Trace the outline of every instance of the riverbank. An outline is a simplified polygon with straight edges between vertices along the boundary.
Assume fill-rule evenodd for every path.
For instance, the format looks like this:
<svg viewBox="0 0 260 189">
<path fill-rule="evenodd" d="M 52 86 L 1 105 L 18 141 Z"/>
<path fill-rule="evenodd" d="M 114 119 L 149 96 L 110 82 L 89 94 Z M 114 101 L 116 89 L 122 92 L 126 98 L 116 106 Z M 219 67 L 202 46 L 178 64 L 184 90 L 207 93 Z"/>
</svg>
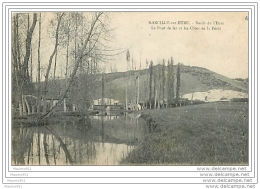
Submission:
<svg viewBox="0 0 260 189">
<path fill-rule="evenodd" d="M 65 112 L 53 112 L 50 116 L 42 118 L 39 118 L 38 114 L 33 114 L 25 116 L 19 116 L 17 112 L 14 116 L 12 113 L 12 127 L 19 127 L 22 123 L 24 127 L 41 126 L 45 126 L 51 124 L 56 124 L 60 122 L 61 121 L 77 121 L 86 117 L 84 116 L 94 116 L 92 115 L 103 116 L 108 115 L 107 112 L 110 115 L 122 115 L 126 113 L 131 113 L 134 111 L 132 110 L 127 110 L 129 111 L 124 110 L 116 111 L 102 111 L 90 110 L 92 111 L 78 112 L 79 111 L 71 112 L 73 111 Z"/>
<path fill-rule="evenodd" d="M 145 164 L 152 165 L 210 165 L 224 165 L 228 164 L 239 165 L 248 163 L 248 103 L 240 102 L 216 102 L 190 106 L 157 110 L 145 110 L 141 111 L 142 117 L 147 121 L 148 133 L 139 146 L 135 148 L 129 156 L 122 160 L 121 164 L 141 165 Z"/>
<path fill-rule="evenodd" d="M 45 126 L 48 125 L 53 124 L 57 124 L 61 122 L 62 121 L 79 121 L 85 115 L 92 115 L 88 112 L 84 114 L 79 112 L 56 112 L 51 115 L 51 116 L 43 118 L 38 118 L 40 117 L 36 114 L 34 114 L 27 116 L 17 116 L 17 115 L 12 117 L 12 127 L 21 127 L 19 126 L 23 125 L 23 127 Z"/>
</svg>

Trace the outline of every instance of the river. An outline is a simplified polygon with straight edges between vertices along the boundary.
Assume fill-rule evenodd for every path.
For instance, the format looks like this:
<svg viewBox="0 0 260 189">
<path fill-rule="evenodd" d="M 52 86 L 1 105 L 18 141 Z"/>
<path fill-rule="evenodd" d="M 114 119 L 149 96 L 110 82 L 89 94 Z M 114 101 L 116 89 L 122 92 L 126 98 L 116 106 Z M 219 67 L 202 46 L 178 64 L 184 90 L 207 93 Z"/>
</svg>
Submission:
<svg viewBox="0 0 260 189">
<path fill-rule="evenodd" d="M 128 156 L 131 151 L 139 145 L 147 131 L 145 120 L 141 119 L 139 113 L 132 113 L 128 114 L 121 114 L 99 115 L 82 118 L 81 120 L 71 119 L 71 121 L 60 121 L 60 123 L 53 125 L 34 127 L 19 126 L 19 127 L 12 128 L 12 165 L 119 165 L 121 160 Z"/>
</svg>

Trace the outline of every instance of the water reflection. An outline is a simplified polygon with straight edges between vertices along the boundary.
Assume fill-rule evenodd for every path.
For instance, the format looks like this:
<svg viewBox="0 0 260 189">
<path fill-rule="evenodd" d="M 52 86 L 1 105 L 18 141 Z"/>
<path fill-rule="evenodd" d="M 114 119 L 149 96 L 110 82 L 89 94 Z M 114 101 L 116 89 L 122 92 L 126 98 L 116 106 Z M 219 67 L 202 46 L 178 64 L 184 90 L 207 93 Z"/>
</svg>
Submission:
<svg viewBox="0 0 260 189">
<path fill-rule="evenodd" d="M 116 165 L 132 151 L 142 140 L 145 133 L 145 120 L 139 119 L 140 115 L 134 114 L 127 114 L 125 115 L 116 115 L 96 116 L 86 117 L 78 121 L 65 121 L 59 124 L 37 127 L 28 127 L 12 128 L 12 161 L 13 165 Z"/>
</svg>

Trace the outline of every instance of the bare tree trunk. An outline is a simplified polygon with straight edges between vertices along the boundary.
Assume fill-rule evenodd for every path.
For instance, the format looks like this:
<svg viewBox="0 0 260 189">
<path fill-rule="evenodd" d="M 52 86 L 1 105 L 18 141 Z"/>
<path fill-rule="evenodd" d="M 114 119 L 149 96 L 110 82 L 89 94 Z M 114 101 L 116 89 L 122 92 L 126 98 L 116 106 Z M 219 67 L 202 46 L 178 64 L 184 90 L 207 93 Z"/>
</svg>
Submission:
<svg viewBox="0 0 260 189">
<path fill-rule="evenodd" d="M 64 112 L 67 112 L 66 99 L 67 98 L 64 98 L 63 103 L 64 108 Z"/>
<path fill-rule="evenodd" d="M 19 115 L 22 116 L 23 114 L 23 112 L 22 103 L 20 99 L 19 104 Z"/>
<path fill-rule="evenodd" d="M 24 77 L 28 78 L 29 74 L 28 76 L 28 64 L 30 56 L 31 50 L 31 44 L 33 32 L 34 31 L 37 20 L 37 15 L 35 12 L 33 15 L 33 22 L 28 32 L 27 31 L 26 44 L 26 52 L 24 57 L 23 66 L 23 71 Z"/>
<path fill-rule="evenodd" d="M 78 23 L 77 14 L 76 16 L 76 23 L 75 34 L 74 47 L 75 57 L 74 58 L 76 63 L 77 57 L 77 37 Z"/>
<path fill-rule="evenodd" d="M 139 104 L 139 91 L 140 93 L 139 84 L 139 77 L 138 75 L 137 82 L 137 104 Z"/>
<path fill-rule="evenodd" d="M 140 96 L 141 96 L 141 99 L 142 99 L 142 95 L 141 95 L 140 94 L 140 84 L 139 79 L 140 81 L 140 77 L 141 73 L 140 75 L 141 65 L 141 56 L 140 59 L 140 65 L 138 71 L 138 76 L 137 80 L 138 78 L 137 85 L 137 104 L 139 104 L 140 100 Z"/>
<path fill-rule="evenodd" d="M 165 92 L 165 82 L 166 84 L 165 79 L 166 81 L 165 74 L 165 61 L 163 58 L 162 72 L 162 98 L 163 102 L 162 107 L 165 108 L 164 106 Z"/>
<path fill-rule="evenodd" d="M 153 63 L 151 60 L 150 65 L 150 71 L 149 86 L 149 100 L 150 110 L 152 106 L 152 85 L 153 71 Z"/>
<path fill-rule="evenodd" d="M 127 85 L 125 93 L 126 101 L 126 110 L 128 110 L 128 99 L 127 95 L 128 91 L 127 92 L 128 84 L 128 78 L 127 80 Z"/>
<path fill-rule="evenodd" d="M 68 79 L 68 70 L 69 54 L 69 46 L 70 42 L 69 44 L 70 38 L 70 33 L 68 30 L 67 40 L 66 56 L 66 63 L 65 78 L 65 87 L 67 87 L 68 83 L 67 85 Z M 66 98 L 64 98 L 63 102 L 63 106 L 64 112 L 67 112 Z M 68 29 L 69 31 L 69 28 L 67 28 Z"/>
<path fill-rule="evenodd" d="M 57 45 L 57 49 L 55 55 L 54 68 L 54 74 L 53 79 L 55 80 L 56 67 L 57 61 L 58 47 Z"/>
<path fill-rule="evenodd" d="M 41 99 L 41 87 L 40 80 L 41 82 L 40 67 L 40 52 L 41 36 L 41 12 L 39 15 L 39 32 L 38 47 L 38 91 L 37 89 L 38 95 L 38 102 L 37 111 L 38 115 L 40 115 Z"/>
<path fill-rule="evenodd" d="M 157 106 L 159 110 L 160 108 L 161 102 L 160 97 L 161 99 L 161 93 L 160 95 L 161 89 L 161 83 L 159 81 L 158 92 L 159 90 L 158 97 L 158 106 Z"/>
<path fill-rule="evenodd" d="M 55 46 L 53 52 L 50 57 L 48 66 L 47 71 L 45 77 L 44 87 L 43 96 L 43 112 L 45 115 L 47 106 L 46 100 L 46 98 L 47 92 L 49 75 L 52 63 L 53 58 L 57 50 L 58 45 L 59 33 L 59 29 L 61 22 L 62 17 L 64 14 L 65 13 L 61 13 L 58 17 L 58 20 L 55 37 L 56 41 L 55 42 Z"/>
<path fill-rule="evenodd" d="M 13 84 L 16 84 L 16 90 L 14 86 L 13 88 L 14 92 L 13 99 L 13 103 L 14 107 L 18 107 L 16 106 L 18 105 L 20 109 L 19 103 L 21 95 L 20 82 L 19 78 L 20 76 L 19 64 L 18 59 L 18 51 L 17 47 L 18 41 L 17 27 L 18 27 L 16 19 L 17 15 L 13 16 L 12 31 L 13 29 L 12 42 L 12 58 L 13 68 L 12 73 L 13 81 L 12 79 Z M 21 112 L 20 117 L 22 114 Z"/>
<path fill-rule="evenodd" d="M 150 91 L 149 90 L 149 84 L 148 86 L 149 82 L 149 68 L 148 70 L 149 66 L 148 68 L 149 63 L 147 59 L 146 60 L 146 70 L 147 68 L 146 73 L 146 82 L 144 79 L 144 85 L 145 91 Z M 147 110 L 148 108 L 148 102 L 149 94 L 146 93 L 148 92 L 143 93 L 145 94 L 145 106 Z"/>
<path fill-rule="evenodd" d="M 176 99 L 179 100 L 180 100 L 180 63 L 178 63 L 177 72 L 177 76 L 175 77 L 177 77 L 176 92 Z"/>
<path fill-rule="evenodd" d="M 27 34 L 29 32 L 30 26 L 30 17 L 28 12 L 27 17 L 28 18 L 27 21 L 28 21 L 27 28 Z M 29 76 L 29 65 L 27 71 L 26 75 L 27 73 L 28 77 L 31 81 L 32 83 L 32 79 L 30 74 Z M 30 46 L 30 55 L 29 60 L 30 58 L 32 61 L 32 49 Z M 28 59 L 28 64 L 29 62 L 29 61 Z M 32 68 L 32 66 L 30 67 Z M 30 70 L 32 71 L 32 69 Z"/>
<path fill-rule="evenodd" d="M 110 100 L 109 104 L 111 105 L 111 84 L 112 80 L 109 84 L 109 102 Z"/>
<path fill-rule="evenodd" d="M 155 88 L 155 92 L 154 101 L 154 109 L 156 109 L 157 101 L 157 88 Z"/>
<path fill-rule="evenodd" d="M 31 78 L 31 82 L 33 82 L 33 74 L 32 76 L 33 69 L 33 65 L 32 61 L 33 63 L 32 54 L 32 47 L 31 49 L 31 75 L 30 73 Z"/>
<path fill-rule="evenodd" d="M 156 109 L 156 100 L 158 91 L 157 90 L 157 86 L 158 72 L 156 71 L 158 71 L 156 67 L 156 65 L 154 69 L 154 74 L 152 75 L 154 75 L 153 79 L 154 83 L 154 103 L 155 101 L 154 105 L 154 109 Z"/>
<path fill-rule="evenodd" d="M 23 115 L 26 115 L 26 110 L 25 103 L 23 95 L 22 96 L 22 109 Z"/>
<path fill-rule="evenodd" d="M 104 73 L 102 73 L 102 93 L 101 91 L 102 95 L 102 105 L 105 105 L 104 100 L 104 95 L 105 89 L 104 84 L 105 82 L 104 77 Z"/>
<path fill-rule="evenodd" d="M 67 49 L 66 56 L 66 63 L 65 78 L 65 85 L 67 86 L 68 72 L 68 65 L 69 59 L 68 61 L 69 57 L 69 45 L 70 35 L 68 32 L 68 39 L 66 40 L 68 40 L 67 44 L 67 48 L 66 51 Z"/>
<path fill-rule="evenodd" d="M 157 108 L 160 109 L 160 105 L 161 99 L 160 101 L 161 95 L 161 74 L 160 70 L 161 72 L 159 65 L 158 66 L 158 74 L 157 72 L 158 76 L 158 80 L 157 83 L 158 81 L 157 88 L 157 93 L 158 91 L 157 98 Z"/>
<path fill-rule="evenodd" d="M 28 115 L 32 114 L 30 112 L 30 107 L 26 98 L 27 97 L 24 97 L 24 101 L 28 112 L 27 115 Z"/>
<path fill-rule="evenodd" d="M 18 63 L 20 74 L 22 73 L 21 59 L 20 50 L 19 35 L 19 25 L 18 23 L 19 17 L 17 12 L 16 17 L 16 32 L 17 38 L 16 42 L 18 43 L 16 43 L 17 55 Z"/>
<path fill-rule="evenodd" d="M 125 93 L 126 101 L 126 110 L 128 110 L 128 82 L 129 78 L 128 71 L 129 67 L 128 64 L 129 66 L 130 54 L 128 49 L 127 51 L 126 57 L 127 63 L 127 68 L 126 75 L 127 79 L 126 83 L 127 81 L 126 86 L 126 93 L 125 91 L 126 95 Z"/>
</svg>

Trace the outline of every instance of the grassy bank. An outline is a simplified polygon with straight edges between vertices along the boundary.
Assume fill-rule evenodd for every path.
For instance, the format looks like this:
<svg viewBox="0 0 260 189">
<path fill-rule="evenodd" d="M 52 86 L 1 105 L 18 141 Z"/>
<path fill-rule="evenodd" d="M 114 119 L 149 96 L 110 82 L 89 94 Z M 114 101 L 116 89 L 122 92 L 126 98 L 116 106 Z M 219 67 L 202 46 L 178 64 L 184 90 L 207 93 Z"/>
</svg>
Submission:
<svg viewBox="0 0 260 189">
<path fill-rule="evenodd" d="M 222 103 L 218 102 L 216 103 L 212 103 L 158 110 L 146 110 L 142 111 L 142 115 L 147 121 L 148 133 L 142 143 L 130 153 L 131 154 L 120 163 L 124 164 L 154 164 L 201 165 L 205 165 L 248 164 L 248 104 L 243 102 L 228 102 Z"/>
</svg>

